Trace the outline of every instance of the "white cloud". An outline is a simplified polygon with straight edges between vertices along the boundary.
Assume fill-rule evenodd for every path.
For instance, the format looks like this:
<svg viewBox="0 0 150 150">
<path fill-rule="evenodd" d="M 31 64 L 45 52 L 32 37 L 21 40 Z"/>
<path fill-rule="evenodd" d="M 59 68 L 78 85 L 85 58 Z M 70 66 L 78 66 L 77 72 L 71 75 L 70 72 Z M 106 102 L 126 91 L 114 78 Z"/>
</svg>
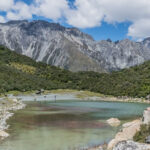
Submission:
<svg viewBox="0 0 150 150">
<path fill-rule="evenodd" d="M 128 30 L 128 35 L 133 37 L 134 38 L 140 39 L 141 38 L 150 37 L 150 19 L 140 19 L 142 20 L 138 20 L 131 25 Z"/>
<path fill-rule="evenodd" d="M 8 10 L 13 6 L 14 0 L 0 0 L 0 11 L 7 11 Z"/>
<path fill-rule="evenodd" d="M 112 23 L 113 22 L 118 22 L 129 21 L 133 22 L 144 17 L 150 17 L 150 1 L 148 0 L 116 0 L 101 0 L 101 5 L 104 9 L 105 21 Z"/>
<path fill-rule="evenodd" d="M 71 10 L 69 11 L 71 12 L 67 15 L 67 22 L 72 25 L 75 26 L 82 28 L 99 26 L 100 25 L 102 21 L 113 24 L 116 23 L 120 23 L 128 21 L 132 24 L 129 28 L 129 32 L 128 35 L 133 37 L 136 38 L 142 38 L 146 36 L 150 36 L 149 21 L 150 23 L 150 0 L 99 0 L 76 0 L 74 4 L 76 8 L 77 9 Z"/>
<path fill-rule="evenodd" d="M 69 9 L 69 8 L 68 4 L 66 0 L 35 0 L 34 6 L 32 7 L 33 11 L 34 14 L 39 16 L 43 16 L 50 19 L 56 20 L 62 17 L 63 17 L 65 11 Z"/>
<path fill-rule="evenodd" d="M 31 19 L 32 17 L 32 13 L 30 9 L 30 8 L 31 7 L 26 4 L 22 2 L 18 2 L 13 6 L 12 10 L 7 12 L 7 18 L 8 20 L 12 20 L 27 19 Z"/>
<path fill-rule="evenodd" d="M 67 11 L 66 14 L 68 23 L 74 26 L 82 28 L 98 26 L 100 25 L 101 21 L 102 20 L 104 16 L 103 15 L 103 8 L 100 8 L 98 0 L 76 0 L 74 6 L 75 4 L 76 9 L 74 10 Z"/>
<path fill-rule="evenodd" d="M 33 15 L 42 16 L 46 18 L 52 19 L 53 20 L 57 20 L 64 16 L 64 12 L 68 10 L 69 8 L 67 0 L 34 0 L 32 4 L 29 5 L 24 2 L 21 0 L 16 2 L 13 0 L 0 0 L 0 11 L 4 11 L 6 13 L 5 20 L 12 20 L 27 19 L 31 19 Z"/>
<path fill-rule="evenodd" d="M 31 19 L 33 15 L 41 16 L 55 21 L 60 19 L 61 18 L 65 18 L 67 23 L 73 26 L 81 28 L 89 28 L 93 27 L 100 26 L 102 21 L 104 21 L 111 24 L 120 23 L 128 21 L 132 24 L 131 25 L 128 30 L 128 35 L 139 39 L 149 36 L 150 36 L 150 0 L 75 0 L 74 5 L 74 7 L 69 8 L 68 0 L 34 0 L 32 4 L 29 5 L 22 1 L 23 0 L 18 0 L 21 2 L 14 2 L 14 0 L 0 0 L 0 11 L 2 11 L 6 12 L 6 17 L 0 17 L 0 21 L 5 22 L 6 20 Z"/>
<path fill-rule="evenodd" d="M 0 23 L 5 23 L 6 21 L 4 17 L 2 16 L 0 16 Z"/>
</svg>

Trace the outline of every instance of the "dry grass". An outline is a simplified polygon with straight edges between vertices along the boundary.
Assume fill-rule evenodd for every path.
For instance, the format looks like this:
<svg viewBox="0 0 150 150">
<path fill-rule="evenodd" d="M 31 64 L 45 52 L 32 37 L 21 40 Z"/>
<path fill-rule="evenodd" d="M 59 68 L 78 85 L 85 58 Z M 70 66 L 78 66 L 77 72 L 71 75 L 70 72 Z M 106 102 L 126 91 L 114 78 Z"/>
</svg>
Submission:
<svg viewBox="0 0 150 150">
<path fill-rule="evenodd" d="M 83 98 L 94 97 L 105 97 L 103 94 L 91 92 L 89 91 L 79 91 L 76 96 L 78 98 L 85 99 Z"/>
<path fill-rule="evenodd" d="M 32 94 L 37 92 L 35 91 L 28 91 L 24 92 L 16 91 L 8 91 L 10 92 L 6 92 L 5 95 L 10 95 L 8 94 L 16 96 L 21 95 L 27 95 Z M 4 95 L 5 94 L 0 95 L 3 97 Z"/>
<path fill-rule="evenodd" d="M 76 93 L 80 91 L 69 89 L 57 89 L 59 90 L 53 90 L 43 92 L 46 94 L 52 93 L 57 94 L 63 94 L 72 93 Z"/>
<path fill-rule="evenodd" d="M 11 66 L 17 69 L 22 71 L 23 72 L 31 74 L 34 74 L 36 72 L 36 68 L 32 66 L 21 64 L 13 62 L 12 64 L 11 62 Z"/>
<path fill-rule="evenodd" d="M 50 93 L 59 94 L 75 94 L 77 98 L 83 99 L 89 97 L 105 97 L 105 95 L 98 93 L 96 93 L 88 91 L 82 91 L 67 89 L 59 89 L 57 90 L 45 91 L 46 94 Z"/>
</svg>

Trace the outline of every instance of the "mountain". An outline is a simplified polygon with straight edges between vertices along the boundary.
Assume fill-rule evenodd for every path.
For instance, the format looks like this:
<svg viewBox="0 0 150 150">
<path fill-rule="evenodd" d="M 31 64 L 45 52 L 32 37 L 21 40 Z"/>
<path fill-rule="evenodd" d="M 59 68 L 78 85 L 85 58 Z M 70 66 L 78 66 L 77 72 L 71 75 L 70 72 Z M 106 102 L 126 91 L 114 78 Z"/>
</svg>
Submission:
<svg viewBox="0 0 150 150">
<path fill-rule="evenodd" d="M 118 70 L 140 64 L 150 59 L 150 37 L 141 42 L 134 42 L 127 39 L 121 41 L 115 42 L 111 42 L 111 40 L 94 41 L 92 37 L 82 32 L 76 28 L 66 28 L 58 24 L 46 22 L 47 21 L 35 21 L 29 22 L 26 20 L 21 21 L 12 21 L 5 23 L 0 23 L 0 45 L 3 45 L 16 52 L 27 56 L 37 61 L 40 61 L 51 65 L 58 66 L 65 69 L 70 70 L 74 72 L 79 71 L 109 72 L 114 70 Z"/>
<path fill-rule="evenodd" d="M 13 52 L 6 48 L 0 45 L 0 93 L 17 90 L 18 91 L 27 91 L 43 89 L 47 90 L 58 89 L 68 89 L 87 90 L 100 93 L 107 95 L 121 96 L 140 97 L 145 97 L 150 94 L 150 60 L 138 66 L 135 66 L 128 69 L 122 69 L 124 70 L 109 73 L 83 72 L 73 72 L 56 67 L 45 64 L 46 63 L 37 62 L 26 56 Z"/>
</svg>

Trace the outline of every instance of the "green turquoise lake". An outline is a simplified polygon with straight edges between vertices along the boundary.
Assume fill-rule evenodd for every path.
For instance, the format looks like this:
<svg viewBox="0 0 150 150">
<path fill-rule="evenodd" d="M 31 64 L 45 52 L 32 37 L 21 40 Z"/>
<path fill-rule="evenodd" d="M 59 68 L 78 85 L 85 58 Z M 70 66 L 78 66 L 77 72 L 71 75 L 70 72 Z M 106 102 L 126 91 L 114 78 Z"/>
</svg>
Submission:
<svg viewBox="0 0 150 150">
<path fill-rule="evenodd" d="M 120 127 L 112 127 L 107 124 L 106 120 L 112 117 L 115 117 L 120 119 L 122 123 L 141 117 L 144 109 L 149 106 L 148 104 L 130 103 L 113 102 L 109 102 L 75 101 L 64 101 L 50 102 L 27 102 L 27 107 L 23 110 L 18 111 L 8 122 L 11 125 L 8 131 L 11 136 L 0 143 L 0 150 L 73 150 L 81 148 L 82 149 L 96 145 L 102 144 L 109 141 L 113 138 Z"/>
</svg>

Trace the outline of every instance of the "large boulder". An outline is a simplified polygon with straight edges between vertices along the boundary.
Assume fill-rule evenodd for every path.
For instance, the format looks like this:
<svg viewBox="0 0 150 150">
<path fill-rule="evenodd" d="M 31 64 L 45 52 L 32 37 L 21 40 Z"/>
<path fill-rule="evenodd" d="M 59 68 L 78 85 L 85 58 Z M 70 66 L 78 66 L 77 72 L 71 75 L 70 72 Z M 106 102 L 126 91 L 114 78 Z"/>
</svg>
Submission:
<svg viewBox="0 0 150 150">
<path fill-rule="evenodd" d="M 145 142 L 149 144 L 150 144 L 150 135 L 146 137 Z"/>
<path fill-rule="evenodd" d="M 122 141 L 118 143 L 117 143 L 113 149 L 114 150 L 150 150 L 150 145 L 146 144 L 143 144 L 132 141 Z"/>
<path fill-rule="evenodd" d="M 0 139 L 3 139 L 9 136 L 9 134 L 4 131 L 0 130 Z"/>
<path fill-rule="evenodd" d="M 111 118 L 107 120 L 107 123 L 112 126 L 119 126 L 121 122 L 120 121 L 119 119 L 115 118 Z"/>
</svg>

